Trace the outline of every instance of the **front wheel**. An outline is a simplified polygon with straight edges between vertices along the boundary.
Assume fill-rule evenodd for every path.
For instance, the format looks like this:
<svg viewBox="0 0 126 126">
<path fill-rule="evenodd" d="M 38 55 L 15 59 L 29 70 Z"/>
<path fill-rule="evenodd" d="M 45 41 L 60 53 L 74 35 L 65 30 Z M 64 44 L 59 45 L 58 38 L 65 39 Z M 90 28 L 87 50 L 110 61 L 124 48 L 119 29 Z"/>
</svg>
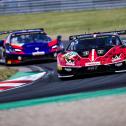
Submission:
<svg viewBox="0 0 126 126">
<path fill-rule="evenodd" d="M 9 59 L 6 58 L 5 49 L 2 47 L 0 47 L 0 62 L 3 63 L 7 64 L 7 60 Z"/>
<path fill-rule="evenodd" d="M 4 61 L 6 66 L 7 64 L 7 66 L 12 64 L 12 62 L 9 58 L 5 52 L 4 55 Z"/>
<path fill-rule="evenodd" d="M 11 64 L 11 63 L 7 57 L 5 55 L 5 65 L 7 65 L 7 66 Z"/>
</svg>

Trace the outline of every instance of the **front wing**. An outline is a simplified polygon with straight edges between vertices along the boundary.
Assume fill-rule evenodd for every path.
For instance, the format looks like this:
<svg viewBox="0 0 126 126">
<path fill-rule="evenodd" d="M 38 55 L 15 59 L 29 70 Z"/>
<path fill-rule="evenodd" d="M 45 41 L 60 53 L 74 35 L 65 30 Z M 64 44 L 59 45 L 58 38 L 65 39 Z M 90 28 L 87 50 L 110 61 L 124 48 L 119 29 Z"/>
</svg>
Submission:
<svg viewBox="0 0 126 126">
<path fill-rule="evenodd" d="M 59 75 L 59 77 L 63 78 L 61 77 L 65 77 L 69 76 L 68 77 L 85 75 L 89 74 L 100 73 L 113 72 L 126 69 L 126 63 L 124 60 L 123 62 L 111 64 L 105 65 L 92 66 L 84 67 L 79 67 L 81 68 L 77 67 L 65 67 L 57 66 L 57 70 Z"/>
<path fill-rule="evenodd" d="M 54 53 L 48 53 L 50 54 L 40 55 L 32 55 L 22 54 L 24 55 L 20 54 L 6 54 L 6 61 L 7 59 L 6 63 L 9 64 L 16 64 L 28 62 L 33 61 L 42 60 L 55 59 Z"/>
</svg>

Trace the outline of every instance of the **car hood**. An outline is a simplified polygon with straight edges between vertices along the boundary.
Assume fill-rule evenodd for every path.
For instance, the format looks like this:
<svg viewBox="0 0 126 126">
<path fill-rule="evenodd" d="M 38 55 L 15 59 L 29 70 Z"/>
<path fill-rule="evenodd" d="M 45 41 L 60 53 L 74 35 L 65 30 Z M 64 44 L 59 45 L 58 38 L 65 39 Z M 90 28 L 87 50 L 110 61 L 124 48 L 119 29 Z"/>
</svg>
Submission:
<svg viewBox="0 0 126 126">
<path fill-rule="evenodd" d="M 28 53 L 37 52 L 38 51 L 39 52 L 44 51 L 45 53 L 48 52 L 49 48 L 48 47 L 48 43 L 27 43 L 29 44 L 25 44 L 21 47 L 23 48 L 23 52 Z"/>
</svg>

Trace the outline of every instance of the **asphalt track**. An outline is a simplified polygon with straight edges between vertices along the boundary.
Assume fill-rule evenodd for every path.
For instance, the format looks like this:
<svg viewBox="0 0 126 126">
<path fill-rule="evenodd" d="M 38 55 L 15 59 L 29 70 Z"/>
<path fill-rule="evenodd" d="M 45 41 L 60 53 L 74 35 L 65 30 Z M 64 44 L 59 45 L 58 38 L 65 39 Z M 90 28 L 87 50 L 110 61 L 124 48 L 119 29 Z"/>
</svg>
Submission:
<svg viewBox="0 0 126 126">
<path fill-rule="evenodd" d="M 80 78 L 73 78 L 68 80 L 60 81 L 62 80 L 58 79 L 56 69 L 56 62 L 52 62 L 44 61 L 42 62 L 36 62 L 34 65 L 38 66 L 42 68 L 47 71 L 47 73 L 43 78 L 38 80 L 34 83 L 30 85 L 19 88 L 5 92 L 1 92 L 0 95 L 0 103 L 2 103 L 14 101 L 29 99 L 39 98 L 43 98 L 48 97 L 61 95 L 74 93 L 83 92 L 88 92 L 107 89 L 112 89 L 120 87 L 126 87 L 126 73 L 110 74 L 104 74 L 90 75 L 84 76 Z M 27 67 L 31 66 L 31 64 L 27 64 Z"/>
</svg>

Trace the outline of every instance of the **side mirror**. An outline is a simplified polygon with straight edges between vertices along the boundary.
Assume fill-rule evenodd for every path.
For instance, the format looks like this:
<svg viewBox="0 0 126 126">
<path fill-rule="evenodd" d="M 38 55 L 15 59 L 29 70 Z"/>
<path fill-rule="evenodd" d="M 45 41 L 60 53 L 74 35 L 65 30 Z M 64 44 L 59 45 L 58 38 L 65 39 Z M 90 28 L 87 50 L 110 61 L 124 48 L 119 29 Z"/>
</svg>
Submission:
<svg viewBox="0 0 126 126">
<path fill-rule="evenodd" d="M 126 45 L 126 40 L 122 40 L 122 44 L 125 45 Z"/>
<path fill-rule="evenodd" d="M 126 48 L 126 45 L 121 45 L 122 48 Z"/>
<path fill-rule="evenodd" d="M 6 43 L 5 46 L 9 47 L 10 45 L 10 43 Z"/>
<path fill-rule="evenodd" d="M 4 42 L 4 40 L 0 40 L 0 46 L 3 46 Z"/>
<path fill-rule="evenodd" d="M 122 44 L 124 44 L 120 47 L 125 48 L 126 46 L 126 40 L 122 40 Z"/>
<path fill-rule="evenodd" d="M 58 41 L 61 41 L 62 37 L 61 35 L 58 35 L 57 38 Z"/>
</svg>

